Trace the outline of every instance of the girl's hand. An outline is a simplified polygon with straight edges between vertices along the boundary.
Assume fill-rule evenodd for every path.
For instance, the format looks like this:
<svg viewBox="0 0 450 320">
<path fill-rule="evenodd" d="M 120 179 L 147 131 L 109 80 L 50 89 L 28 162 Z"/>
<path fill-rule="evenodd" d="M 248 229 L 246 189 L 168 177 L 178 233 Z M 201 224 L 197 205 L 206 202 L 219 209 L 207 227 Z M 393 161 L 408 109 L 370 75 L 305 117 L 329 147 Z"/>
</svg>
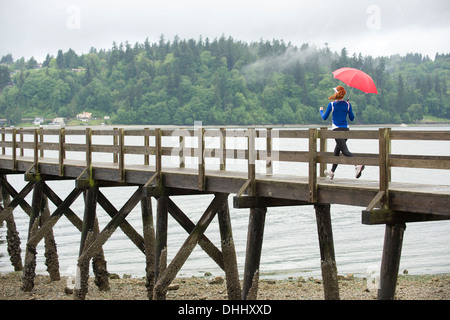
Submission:
<svg viewBox="0 0 450 320">
<path fill-rule="evenodd" d="M 320 107 L 320 111 L 323 111 L 323 107 Z"/>
</svg>

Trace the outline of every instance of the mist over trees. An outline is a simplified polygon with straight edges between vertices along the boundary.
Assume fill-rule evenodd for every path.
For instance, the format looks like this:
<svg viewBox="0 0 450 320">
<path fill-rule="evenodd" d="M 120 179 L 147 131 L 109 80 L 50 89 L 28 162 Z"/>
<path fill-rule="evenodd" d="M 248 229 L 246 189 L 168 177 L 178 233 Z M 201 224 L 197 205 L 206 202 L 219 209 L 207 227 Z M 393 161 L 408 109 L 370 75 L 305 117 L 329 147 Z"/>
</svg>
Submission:
<svg viewBox="0 0 450 320">
<path fill-rule="evenodd" d="M 355 124 L 409 123 L 421 120 L 426 116 L 450 119 L 450 102 L 447 85 L 450 79 L 450 54 L 438 54 L 432 59 L 417 53 L 374 58 L 370 56 L 349 55 L 345 47 L 338 52 L 332 50 L 326 45 L 322 48 L 307 44 L 296 46 L 278 39 L 247 43 L 223 36 L 212 40 L 199 38 L 185 40 L 178 37 L 168 40 L 161 36 L 158 42 L 112 44 L 112 48 L 107 50 L 92 48 L 88 53 L 78 54 L 70 48 L 67 52 L 59 50 L 55 56 L 48 54 L 41 66 L 33 57 L 26 62 L 23 57 L 15 61 L 11 55 L 3 56 L 0 62 L 0 118 L 7 118 L 13 124 L 19 123 L 22 118 L 44 117 L 48 118 L 61 117 L 73 118 L 80 112 L 91 112 L 98 117 L 109 116 L 113 124 L 178 125 L 192 125 L 196 120 L 208 125 L 324 124 L 318 112 L 320 106 L 326 106 L 335 86 L 343 83 L 333 78 L 332 71 L 341 67 L 354 67 L 368 73 L 375 81 L 379 94 L 366 94 L 356 89 L 346 88 L 356 116 Z"/>
</svg>

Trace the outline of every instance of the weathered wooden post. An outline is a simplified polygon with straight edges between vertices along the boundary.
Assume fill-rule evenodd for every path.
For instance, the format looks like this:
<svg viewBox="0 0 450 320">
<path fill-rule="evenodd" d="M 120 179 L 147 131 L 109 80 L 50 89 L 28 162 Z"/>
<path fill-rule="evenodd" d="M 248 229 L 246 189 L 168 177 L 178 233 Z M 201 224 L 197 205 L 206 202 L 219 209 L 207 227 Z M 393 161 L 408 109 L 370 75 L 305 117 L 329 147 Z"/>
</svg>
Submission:
<svg viewBox="0 0 450 320">
<path fill-rule="evenodd" d="M 34 286 L 35 271 L 36 263 L 36 256 L 37 252 L 35 247 L 27 246 L 25 254 L 25 260 L 22 279 L 22 283 L 21 290 L 28 292 L 32 290 Z M 37 232 L 39 224 L 39 218 L 40 212 L 42 208 L 42 191 L 43 185 L 42 181 L 35 181 L 34 185 L 34 189 L 32 199 L 32 209 L 29 222 L 28 235 L 28 240 Z"/>
<path fill-rule="evenodd" d="M 316 219 L 318 232 L 321 261 L 321 267 L 324 290 L 324 295 L 326 300 L 339 300 L 339 292 L 336 263 L 335 258 L 334 245 L 332 231 L 332 227 L 330 211 L 330 204 L 315 204 Z"/>
<path fill-rule="evenodd" d="M 400 262 L 403 238 L 404 231 L 407 226 L 403 223 L 396 224 L 387 224 L 386 226 L 382 260 L 380 272 L 380 286 L 377 297 L 378 300 L 393 300 L 395 296 L 396 286 Z"/>
<path fill-rule="evenodd" d="M 87 250 L 94 241 L 94 240 L 99 233 L 99 229 L 96 214 L 96 207 L 99 190 L 97 186 L 92 186 L 85 190 L 85 209 L 81 237 L 77 270 L 75 287 L 74 290 L 74 300 L 84 300 L 88 291 L 89 265 L 90 257 L 84 258 Z M 106 263 L 103 252 L 101 248 L 95 248 L 95 252 L 93 255 L 93 262 L 92 262 L 95 278 L 94 282 L 101 292 L 109 290 L 108 273 L 106 267 Z"/>
<path fill-rule="evenodd" d="M 143 196 L 141 200 L 141 204 L 143 227 L 143 232 L 144 242 L 146 261 L 146 283 L 147 295 L 149 299 L 153 299 L 153 291 L 155 280 L 155 272 L 156 274 L 155 265 L 155 246 L 156 248 L 155 232 L 153 222 L 153 214 L 151 200 L 151 196 Z"/>
<path fill-rule="evenodd" d="M 250 208 L 249 224 L 248 229 L 246 255 L 244 269 L 244 277 L 243 284 L 242 299 L 256 299 L 259 279 L 259 272 L 264 230 L 267 208 Z"/>
<path fill-rule="evenodd" d="M 13 213 L 12 213 L 5 218 L 7 229 L 7 250 L 10 256 L 10 260 L 13 266 L 15 271 L 23 271 L 23 266 L 21 257 L 20 238 L 16 226 Z M 10 201 L 10 197 L 3 186 L 3 182 L 7 179 L 5 175 L 0 177 L 0 186 L 1 190 L 0 194 L 1 198 L 0 203 L 3 203 L 3 208 L 0 208 L 0 211 L 9 206 Z"/>
<path fill-rule="evenodd" d="M 60 280 L 59 265 L 56 242 L 54 238 L 53 229 L 50 229 L 44 238 L 45 253 L 47 270 L 49 273 L 51 281 L 56 281 Z M 40 229 L 44 223 L 50 218 L 50 214 L 48 198 L 43 193 L 43 204 L 42 202 L 43 207 L 41 212 L 40 225 Z"/>
<path fill-rule="evenodd" d="M 98 192 L 98 188 L 93 187 L 85 190 L 85 206 L 83 222 L 79 252 L 79 256 L 81 256 L 83 252 L 94 239 L 94 227 L 96 216 L 96 207 Z M 74 300 L 84 300 L 88 290 L 89 268 L 89 259 L 81 260 L 79 259 L 77 268 L 75 285 L 74 292 Z"/>
<path fill-rule="evenodd" d="M 219 209 L 218 214 L 219 226 L 221 238 L 221 244 L 223 259 L 224 269 L 226 277 L 228 299 L 233 300 L 237 300 L 241 299 L 241 289 L 240 285 L 239 278 L 235 248 L 232 232 L 230 215 L 229 210 L 228 203 L 227 199 L 225 199 L 222 207 Z"/>
<path fill-rule="evenodd" d="M 168 202 L 169 198 L 165 195 L 161 195 L 157 200 L 157 215 L 156 240 L 155 266 L 155 274 L 156 280 L 160 274 L 166 269 L 167 263 L 167 238 L 168 216 Z"/>
</svg>

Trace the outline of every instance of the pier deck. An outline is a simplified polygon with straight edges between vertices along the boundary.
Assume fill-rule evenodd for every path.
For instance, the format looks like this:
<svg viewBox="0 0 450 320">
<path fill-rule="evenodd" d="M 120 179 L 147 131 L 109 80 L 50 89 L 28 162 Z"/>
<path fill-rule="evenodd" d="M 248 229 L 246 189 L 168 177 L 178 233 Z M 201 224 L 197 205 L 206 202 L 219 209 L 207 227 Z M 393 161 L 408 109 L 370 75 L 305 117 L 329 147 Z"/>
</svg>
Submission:
<svg viewBox="0 0 450 320">
<path fill-rule="evenodd" d="M 30 215 L 30 222 L 25 263 L 32 265 L 34 248 L 40 240 L 51 235 L 51 229 L 62 215 L 66 215 L 81 230 L 79 269 L 88 270 L 88 263 L 92 257 L 100 269 L 102 265 L 102 246 L 117 227 L 128 229 L 127 234 L 147 256 L 147 286 L 150 298 L 163 299 L 167 288 L 197 243 L 226 271 L 229 298 L 248 298 L 256 292 L 254 284 L 258 274 L 266 207 L 313 205 L 316 209 L 325 293 L 327 299 L 339 298 L 331 226 L 330 203 L 362 207 L 362 224 L 386 224 L 386 234 L 381 271 L 380 299 L 393 299 L 395 292 L 395 282 L 398 271 L 403 233 L 406 222 L 450 219 L 450 184 L 410 184 L 391 181 L 391 167 L 450 169 L 450 156 L 391 154 L 391 140 L 421 140 L 450 141 L 450 131 L 404 131 L 387 129 L 334 132 L 325 129 L 281 130 L 263 128 L 235 129 L 199 129 L 101 129 L 0 129 L 0 173 L 4 208 L 0 212 L 0 221 L 11 221 L 13 209 L 19 205 Z M 244 280 L 244 288 L 240 288 L 227 203 L 228 194 L 233 194 L 233 205 L 237 208 L 250 208 L 249 230 Z M 170 199 L 172 195 L 215 193 L 215 198 L 195 226 Z M 329 181 L 322 174 L 328 163 L 374 166 L 379 167 L 379 179 L 375 181 L 337 178 Z M 378 150 L 371 154 L 356 154 L 352 157 L 336 157 L 327 150 L 327 140 L 340 138 L 378 140 Z M 167 235 L 167 213 L 171 214 L 189 233 L 188 239 L 168 267 L 164 251 Z M 138 190 L 120 210 L 113 208 L 98 187 L 111 186 L 138 185 Z M 74 191 L 63 201 L 46 185 L 45 180 L 75 180 Z M 222 251 L 211 244 L 202 234 L 217 213 L 221 227 Z M 144 236 L 140 235 L 127 224 L 125 217 L 140 201 L 143 213 Z M 95 217 L 95 208 L 98 203 L 112 216 L 111 222 L 100 232 Z M 70 210 L 70 205 L 82 192 L 85 196 L 86 209 L 82 220 Z M 6 180 L 9 174 L 23 174 L 29 183 L 18 193 Z M 286 163 L 303 164 L 303 169 L 292 174 L 273 173 L 273 165 L 278 162 L 281 167 Z M 284 138 L 304 146 L 294 151 L 273 146 Z M 24 291 L 33 286 L 34 270 L 24 267 L 29 276 L 24 278 Z M 158 202 L 156 229 L 154 229 L 150 203 L 153 196 Z M 44 216 L 45 201 L 49 198 L 58 207 L 53 214 Z M 244 161 L 238 171 L 229 165 L 230 159 Z M 256 172 L 256 161 L 265 162 L 265 172 Z M 33 202 L 30 206 L 23 198 L 33 190 Z M 83 298 L 87 289 L 80 287 L 75 296 Z M 204 165 L 212 159 L 218 160 L 213 164 Z M 186 166 L 188 161 L 195 162 L 194 166 Z M 99 283 L 105 281 L 97 274 Z M 129 155 L 140 158 L 130 160 Z M 239 145 L 233 142 L 242 139 Z"/>
</svg>

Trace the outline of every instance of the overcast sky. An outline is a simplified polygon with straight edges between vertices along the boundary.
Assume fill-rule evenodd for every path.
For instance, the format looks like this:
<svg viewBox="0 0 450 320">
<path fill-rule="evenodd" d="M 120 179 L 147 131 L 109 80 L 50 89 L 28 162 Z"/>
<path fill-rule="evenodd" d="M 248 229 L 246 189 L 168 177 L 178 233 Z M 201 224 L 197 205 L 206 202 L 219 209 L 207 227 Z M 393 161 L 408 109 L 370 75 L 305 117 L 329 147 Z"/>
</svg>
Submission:
<svg viewBox="0 0 450 320">
<path fill-rule="evenodd" d="M 71 48 L 79 54 L 88 52 L 91 47 L 99 49 L 110 49 L 113 42 L 143 43 L 147 37 L 150 42 L 158 42 L 161 33 L 170 41 L 176 35 L 183 39 L 218 38 L 223 35 L 247 42 L 278 39 L 298 45 L 307 43 L 323 48 L 327 42 L 331 50 L 339 52 L 345 46 L 350 54 L 360 52 L 364 55 L 385 56 L 398 53 L 403 55 L 409 52 L 420 53 L 434 58 L 436 53 L 450 53 L 450 0 L 361 0 L 357 1 L 335 0 L 296 1 L 290 0 L 229 0 L 225 1 L 199 0 L 151 0 L 147 1 L 127 0 L 0 0 L 0 56 L 11 53 L 14 59 L 35 57 L 40 63 L 48 53 L 55 56 L 60 48 L 65 52 Z"/>
</svg>

